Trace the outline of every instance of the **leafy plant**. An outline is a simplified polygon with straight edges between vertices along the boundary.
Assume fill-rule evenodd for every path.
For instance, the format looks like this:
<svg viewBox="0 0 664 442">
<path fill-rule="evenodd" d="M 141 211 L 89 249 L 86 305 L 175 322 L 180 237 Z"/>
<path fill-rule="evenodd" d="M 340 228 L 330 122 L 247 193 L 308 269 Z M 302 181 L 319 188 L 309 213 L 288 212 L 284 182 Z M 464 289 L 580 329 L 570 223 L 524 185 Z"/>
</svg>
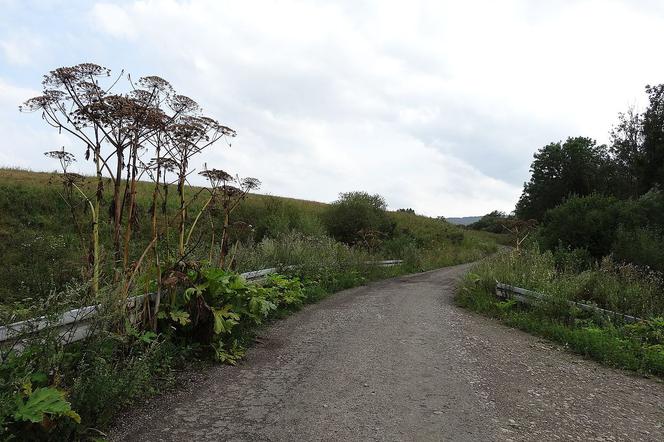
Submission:
<svg viewBox="0 0 664 442">
<path fill-rule="evenodd" d="M 279 275 L 269 275 L 264 285 L 251 284 L 235 273 L 218 268 L 209 267 L 190 271 L 187 278 L 188 287 L 175 292 L 160 314 L 160 318 L 167 321 L 167 325 L 175 328 L 184 337 L 209 345 L 216 359 L 223 362 L 234 363 L 244 352 L 242 342 L 251 328 L 260 324 L 279 308 L 290 308 L 301 304 L 304 299 L 303 287 L 297 278 L 289 278 Z"/>
<path fill-rule="evenodd" d="M 77 423 L 81 423 L 81 418 L 76 412 L 71 409 L 71 405 L 65 398 L 65 392 L 51 387 L 45 387 L 39 388 L 33 391 L 29 387 L 24 391 L 24 395 L 20 395 L 16 396 L 17 406 L 13 416 L 17 421 L 25 421 L 35 423 L 42 423 L 47 418 L 67 417 Z"/>
</svg>

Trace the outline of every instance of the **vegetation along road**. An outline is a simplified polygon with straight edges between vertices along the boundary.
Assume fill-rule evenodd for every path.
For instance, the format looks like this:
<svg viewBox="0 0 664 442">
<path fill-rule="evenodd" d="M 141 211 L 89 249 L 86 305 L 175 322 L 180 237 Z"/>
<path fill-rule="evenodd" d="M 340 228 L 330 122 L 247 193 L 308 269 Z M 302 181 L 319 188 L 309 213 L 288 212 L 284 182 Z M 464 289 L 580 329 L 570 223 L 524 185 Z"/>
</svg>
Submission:
<svg viewBox="0 0 664 442">
<path fill-rule="evenodd" d="M 664 440 L 664 383 L 602 366 L 569 353 L 559 347 L 456 307 L 452 302 L 459 277 L 470 267 L 463 265 L 379 282 L 341 292 L 315 305 L 310 306 L 267 329 L 239 367 L 212 366 L 194 383 L 120 417 L 112 438 L 116 440 L 469 440 Z"/>
</svg>

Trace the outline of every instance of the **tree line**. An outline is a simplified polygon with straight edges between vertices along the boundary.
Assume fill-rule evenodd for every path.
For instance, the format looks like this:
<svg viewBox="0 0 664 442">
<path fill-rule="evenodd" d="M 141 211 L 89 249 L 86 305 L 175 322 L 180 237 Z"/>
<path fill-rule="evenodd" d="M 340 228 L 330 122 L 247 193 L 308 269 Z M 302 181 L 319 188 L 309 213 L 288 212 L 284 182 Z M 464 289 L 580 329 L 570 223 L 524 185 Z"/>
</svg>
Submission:
<svg viewBox="0 0 664 442">
<path fill-rule="evenodd" d="M 649 101 L 644 111 L 639 113 L 634 107 L 618 115 L 618 122 L 611 128 L 609 144 L 599 144 L 591 138 L 579 136 L 548 144 L 536 152 L 530 168 L 531 175 L 512 215 L 494 211 L 469 227 L 476 229 L 499 232 L 511 231 L 515 225 L 539 225 L 533 236 L 541 248 L 560 252 L 560 256 L 569 256 L 570 251 L 574 252 L 580 267 L 587 267 L 603 256 L 611 255 L 616 259 L 664 271 L 664 84 L 644 87 Z"/>
<path fill-rule="evenodd" d="M 584 196 L 594 194 L 613 196 L 620 199 L 636 198 L 652 190 L 662 189 L 664 185 L 664 83 L 656 86 L 646 86 L 645 91 L 648 96 L 648 105 L 644 112 L 639 113 L 633 108 L 619 114 L 617 123 L 610 132 L 610 143 L 598 145 L 595 140 L 585 137 L 570 137 L 566 141 L 550 143 L 536 152 L 530 169 L 531 175 L 516 206 L 515 214 L 522 219 L 533 219 L 542 222 L 547 212 L 572 196 Z"/>
</svg>

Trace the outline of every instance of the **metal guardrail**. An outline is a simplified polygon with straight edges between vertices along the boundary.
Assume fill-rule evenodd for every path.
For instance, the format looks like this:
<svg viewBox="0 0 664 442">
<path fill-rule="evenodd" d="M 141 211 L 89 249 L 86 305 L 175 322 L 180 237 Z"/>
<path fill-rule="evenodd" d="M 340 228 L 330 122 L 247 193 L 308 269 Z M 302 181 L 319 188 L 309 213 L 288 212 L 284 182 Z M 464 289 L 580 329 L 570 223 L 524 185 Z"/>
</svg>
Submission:
<svg viewBox="0 0 664 442">
<path fill-rule="evenodd" d="M 366 261 L 365 264 L 374 265 L 378 266 L 379 267 L 390 267 L 402 264 L 404 260 L 385 260 L 383 261 Z"/>
<path fill-rule="evenodd" d="M 94 331 L 90 326 L 90 321 L 101 308 L 100 304 L 92 306 L 87 306 L 65 312 L 54 318 L 49 318 L 45 316 L 26 320 L 6 325 L 0 327 L 0 345 L 8 341 L 30 335 L 46 329 L 57 329 L 60 340 L 64 343 L 72 343 L 89 337 Z M 248 281 L 257 281 L 280 270 L 279 268 L 268 268 L 255 271 L 246 272 L 239 275 Z M 385 267 L 400 265 L 402 260 L 387 260 L 365 263 Z M 143 301 L 146 295 L 140 295 L 127 299 L 128 307 L 133 308 Z M 281 267 L 281 270 L 290 270 L 297 266 Z"/>
<path fill-rule="evenodd" d="M 548 295 L 498 282 L 496 284 L 496 296 L 506 299 L 513 299 L 525 304 L 535 305 L 544 302 L 551 302 L 555 299 Z M 603 315 L 611 318 L 620 320 L 629 323 L 633 323 L 643 321 L 643 319 L 638 317 L 632 316 L 591 305 L 567 300 L 564 303 L 572 307 L 576 307 L 582 310 Z"/>
</svg>

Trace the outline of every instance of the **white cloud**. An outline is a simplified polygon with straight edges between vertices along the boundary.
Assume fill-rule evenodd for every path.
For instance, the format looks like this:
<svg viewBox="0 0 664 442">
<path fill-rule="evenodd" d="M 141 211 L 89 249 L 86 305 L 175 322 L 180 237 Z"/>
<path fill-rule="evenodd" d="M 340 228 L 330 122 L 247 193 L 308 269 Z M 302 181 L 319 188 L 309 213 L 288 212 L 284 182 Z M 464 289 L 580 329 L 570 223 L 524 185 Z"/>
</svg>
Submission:
<svg viewBox="0 0 664 442">
<path fill-rule="evenodd" d="M 131 39 L 136 35 L 135 29 L 130 17 L 122 7 L 111 3 L 98 3 L 93 6 L 91 13 L 91 20 L 96 23 L 100 23 L 104 31 L 115 37 L 119 37 Z"/>
<path fill-rule="evenodd" d="M 19 66 L 28 65 L 34 62 L 39 56 L 43 49 L 43 43 L 39 37 L 24 30 L 20 30 L 14 32 L 6 38 L 0 41 L 0 48 L 8 64 Z"/>
<path fill-rule="evenodd" d="M 27 99 L 40 93 L 36 90 L 18 87 L 0 77 L 0 121 L 11 121 L 11 124 L 2 124 L 2 147 L 0 151 L 0 166 L 19 167 L 38 170 L 42 169 L 51 170 L 56 166 L 44 160 L 43 152 L 57 149 L 64 145 L 71 145 L 70 140 L 65 136 L 52 131 L 34 130 L 34 119 L 39 117 L 35 115 L 19 114 L 18 107 Z"/>
<path fill-rule="evenodd" d="M 509 211 L 520 189 L 488 176 L 457 158 L 454 152 L 442 152 L 428 140 L 421 140 L 416 131 L 434 126 L 453 133 L 471 130 L 440 98 L 462 108 L 464 97 L 450 90 L 434 70 L 446 63 L 430 58 L 432 43 L 422 44 L 416 32 L 410 33 L 411 42 L 401 43 L 391 22 L 416 26 L 424 11 L 406 17 L 393 8 L 377 8 L 365 17 L 352 15 L 349 6 L 294 2 L 252 2 L 246 3 L 141 1 L 123 9 L 134 27 L 135 39 L 179 89 L 199 99 L 209 111 L 240 131 L 233 150 L 224 150 L 218 160 L 229 167 L 263 179 L 266 191 L 313 199 L 333 200 L 340 191 L 362 189 L 383 193 L 393 207 L 408 206 L 432 215 L 489 211 L 496 205 Z M 97 14 L 104 30 L 114 26 L 113 14 Z M 408 48 L 419 46 L 421 50 L 410 61 Z M 375 11 L 388 11 L 375 18 Z M 424 69 L 412 62 L 425 62 Z M 208 162 L 216 156 L 208 153 Z"/>
<path fill-rule="evenodd" d="M 463 2 L 424 0 L 407 3 L 386 0 L 323 2 L 283 1 L 145 0 L 96 3 L 86 14 L 94 28 L 80 36 L 83 42 L 96 35 L 118 48 L 115 62 L 131 64 L 116 67 L 106 60 L 98 61 L 116 69 L 125 68 L 135 76 L 158 73 L 171 81 L 181 92 L 197 99 L 209 113 L 240 132 L 231 149 L 219 147 L 199 160 L 264 180 L 264 192 L 322 200 L 333 200 L 340 191 L 362 189 L 383 194 L 392 207 L 412 207 L 423 213 L 446 216 L 479 214 L 495 209 L 512 210 L 527 174 L 533 151 L 549 142 L 575 135 L 591 136 L 603 141 L 618 112 L 642 98 L 644 84 L 663 82 L 664 59 L 655 55 L 664 36 L 664 9 L 649 0 L 639 2 L 595 0 L 540 2 L 521 0 Z"/>
</svg>

